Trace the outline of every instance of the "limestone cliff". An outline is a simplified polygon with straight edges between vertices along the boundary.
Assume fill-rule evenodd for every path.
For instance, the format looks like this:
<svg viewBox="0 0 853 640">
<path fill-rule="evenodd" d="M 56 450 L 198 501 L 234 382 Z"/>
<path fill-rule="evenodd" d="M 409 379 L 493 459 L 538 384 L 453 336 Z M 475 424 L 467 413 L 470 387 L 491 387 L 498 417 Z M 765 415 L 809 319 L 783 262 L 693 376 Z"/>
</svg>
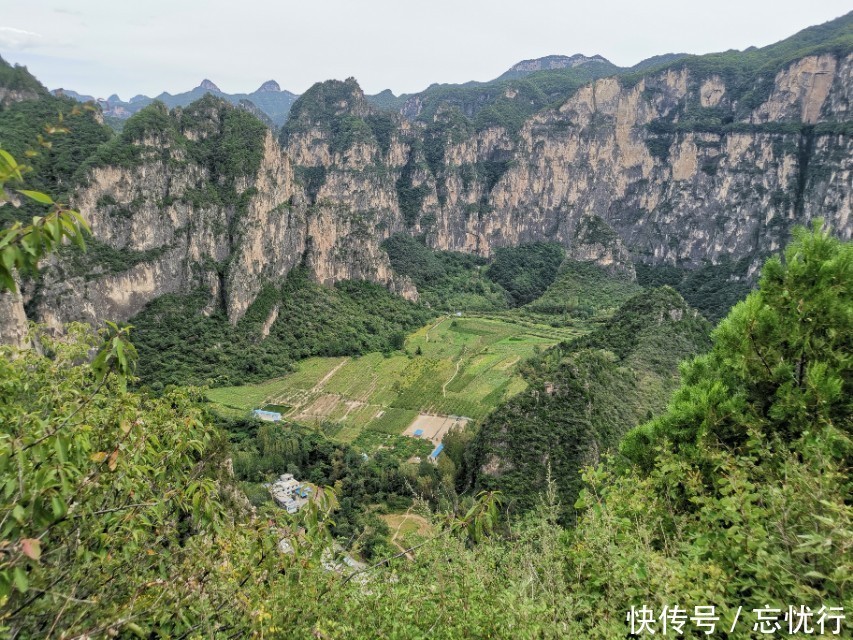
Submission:
<svg viewBox="0 0 853 640">
<path fill-rule="evenodd" d="M 348 216 L 332 205 L 320 203 L 308 206 L 303 187 L 295 182 L 293 164 L 266 127 L 255 127 L 247 137 L 234 135 L 252 117 L 214 99 L 204 99 L 186 110 L 168 114 L 161 107 L 158 112 L 160 130 L 135 139 L 132 133 L 114 146 L 124 154 L 131 153 L 133 160 L 117 162 L 107 153 L 95 161 L 72 199 L 73 206 L 86 213 L 94 232 L 87 255 L 70 252 L 48 264 L 30 307 L 32 316 L 54 327 L 70 320 L 128 319 L 152 300 L 167 293 L 185 293 L 202 287 L 210 292 L 210 310 L 220 304 L 235 323 L 243 314 L 266 282 L 282 280 L 293 267 L 303 262 L 311 266 L 319 281 L 329 283 L 343 279 L 371 279 L 410 297 L 417 292 L 391 273 L 387 257 L 371 238 L 371 221 L 363 215 Z M 257 147 L 257 163 L 245 174 L 229 175 L 204 152 L 242 144 Z"/>
<path fill-rule="evenodd" d="M 298 163 L 320 168 L 323 181 L 317 197 L 351 211 L 382 211 L 387 225 L 425 236 L 433 247 L 489 255 L 495 247 L 541 240 L 557 240 L 571 248 L 579 220 L 596 218 L 615 231 L 620 247 L 628 247 L 635 261 L 690 266 L 727 259 L 753 258 L 751 270 L 786 241 L 790 226 L 820 216 L 843 237 L 850 238 L 851 139 L 847 127 L 852 57 L 827 54 L 800 59 L 778 73 L 764 100 L 745 114 L 720 75 L 703 76 L 684 66 L 646 75 L 632 85 L 611 77 L 587 85 L 560 106 L 540 113 L 529 119 L 517 136 L 497 127 L 475 132 L 439 113 L 432 124 L 405 124 L 396 129 L 389 152 L 383 156 L 375 144 L 361 141 L 342 152 L 331 154 L 327 137 L 317 132 L 290 139 L 287 150 Z M 397 198 L 388 186 L 395 184 Z"/>
<path fill-rule="evenodd" d="M 421 234 L 433 248 L 489 255 L 498 247 L 545 240 L 563 243 L 572 259 L 592 261 L 633 275 L 633 262 L 694 267 L 745 258 L 753 275 L 766 255 L 785 244 L 791 227 L 822 216 L 841 238 L 849 239 L 853 159 L 849 112 L 853 55 L 848 49 L 809 55 L 787 62 L 764 82 L 735 82 L 722 66 L 709 71 L 702 58 L 680 60 L 643 75 L 602 78 L 578 88 L 558 106 L 534 114 L 517 131 L 475 124 L 454 108 L 439 108 L 427 123 L 372 107 L 354 81 L 318 83 L 297 101 L 279 140 L 249 114 L 210 97 L 170 113 L 155 104 L 131 119 L 121 137 L 108 143 L 87 166 L 72 202 L 91 219 L 94 236 L 90 257 L 66 255 L 52 261 L 37 289 L 28 288 L 30 317 L 55 325 L 70 320 L 128 319 L 158 295 L 204 288 L 234 323 L 239 320 L 266 282 L 283 279 L 294 266 L 305 263 L 319 283 L 368 278 L 412 298 L 417 295 L 411 283 L 394 275 L 380 244 L 393 233 Z"/>
</svg>

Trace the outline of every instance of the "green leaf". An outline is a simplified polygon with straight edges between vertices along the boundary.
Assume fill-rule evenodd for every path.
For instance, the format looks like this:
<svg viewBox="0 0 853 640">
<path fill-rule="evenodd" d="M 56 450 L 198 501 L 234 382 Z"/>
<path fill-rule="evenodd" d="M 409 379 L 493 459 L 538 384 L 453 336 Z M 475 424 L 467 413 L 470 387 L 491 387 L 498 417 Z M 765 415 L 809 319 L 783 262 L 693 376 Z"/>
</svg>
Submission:
<svg viewBox="0 0 853 640">
<path fill-rule="evenodd" d="M 12 511 L 12 515 L 15 520 L 20 523 L 24 522 L 26 514 L 25 510 L 20 504 L 16 504 Z"/>
<path fill-rule="evenodd" d="M 29 582 L 26 573 L 22 567 L 19 566 L 14 568 L 13 577 L 14 583 L 19 592 L 23 593 L 27 592 L 29 586 Z"/>
<path fill-rule="evenodd" d="M 62 516 L 65 512 L 66 508 L 64 503 L 60 500 L 58 496 L 53 496 L 51 499 L 52 510 L 54 517 L 58 518 Z"/>
<path fill-rule="evenodd" d="M 10 168 L 14 169 L 18 167 L 18 164 L 12 155 L 0 148 L 0 155 L 4 160 Z"/>
<path fill-rule="evenodd" d="M 39 203 L 49 205 L 55 203 L 50 196 L 40 192 L 28 190 L 18 190 L 18 192 L 27 197 Z"/>
</svg>

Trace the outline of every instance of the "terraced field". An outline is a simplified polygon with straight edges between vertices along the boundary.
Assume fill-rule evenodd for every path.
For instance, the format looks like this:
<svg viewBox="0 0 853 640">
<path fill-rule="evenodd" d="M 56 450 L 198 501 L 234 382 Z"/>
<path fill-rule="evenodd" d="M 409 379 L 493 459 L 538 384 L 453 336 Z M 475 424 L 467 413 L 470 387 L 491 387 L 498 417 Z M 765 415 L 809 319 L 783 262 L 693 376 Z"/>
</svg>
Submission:
<svg viewBox="0 0 853 640">
<path fill-rule="evenodd" d="M 389 356 L 379 353 L 350 358 L 311 358 L 300 363 L 298 370 L 281 378 L 254 385 L 213 389 L 209 393 L 210 400 L 229 413 L 244 412 L 270 404 L 284 406 L 286 419 L 311 426 L 319 426 L 330 438 L 351 443 L 370 432 L 398 436 L 421 414 L 462 416 L 472 419 L 482 418 L 503 400 L 523 390 L 526 384 L 517 373 L 518 364 L 533 355 L 535 348 L 544 349 L 577 335 L 572 329 L 517 323 L 489 317 L 449 317 L 445 316 L 409 335 L 404 350 Z"/>
</svg>

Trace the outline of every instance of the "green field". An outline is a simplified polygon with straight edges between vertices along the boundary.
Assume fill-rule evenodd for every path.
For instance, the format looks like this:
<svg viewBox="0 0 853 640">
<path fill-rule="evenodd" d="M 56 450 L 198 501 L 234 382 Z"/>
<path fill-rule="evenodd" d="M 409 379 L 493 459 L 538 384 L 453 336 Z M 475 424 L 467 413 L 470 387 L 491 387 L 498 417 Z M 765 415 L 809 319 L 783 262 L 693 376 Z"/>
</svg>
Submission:
<svg viewBox="0 0 853 640">
<path fill-rule="evenodd" d="M 342 442 L 354 442 L 365 430 L 392 435 L 401 433 L 419 413 L 465 416 L 474 419 L 482 418 L 503 400 L 523 390 L 526 384 L 517 373 L 518 365 L 532 355 L 537 348 L 544 349 L 577 335 L 575 330 L 483 317 L 454 317 L 444 316 L 406 337 L 405 350 L 391 354 L 373 353 L 358 357 L 312 358 L 302 361 L 295 372 L 260 384 L 210 389 L 209 398 L 218 408 L 232 415 L 268 405 L 281 405 L 288 408 L 286 419 L 311 426 L 320 426 L 329 437 Z"/>
</svg>

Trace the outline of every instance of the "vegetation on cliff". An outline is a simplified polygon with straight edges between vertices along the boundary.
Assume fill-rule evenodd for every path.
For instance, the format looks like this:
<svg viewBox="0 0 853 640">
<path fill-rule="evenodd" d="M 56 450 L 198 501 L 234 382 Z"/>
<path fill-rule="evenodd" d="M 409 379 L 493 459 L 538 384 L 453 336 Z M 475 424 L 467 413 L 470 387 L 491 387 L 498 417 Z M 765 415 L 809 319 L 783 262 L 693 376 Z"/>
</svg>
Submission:
<svg viewBox="0 0 853 640">
<path fill-rule="evenodd" d="M 554 243 L 533 243 L 514 247 L 501 247 L 496 250 L 494 258 L 487 271 L 487 277 L 498 284 L 507 292 L 512 306 L 521 306 L 539 298 L 555 279 L 565 254 L 561 245 Z"/>
<path fill-rule="evenodd" d="M 0 146 L 29 167 L 27 182 L 29 188 L 52 194 L 56 197 L 68 197 L 74 185 L 73 177 L 79 166 L 112 136 L 111 130 L 97 121 L 95 110 L 65 98 L 56 98 L 46 93 L 35 100 L 25 100 L 0 106 Z M 19 208 L 7 207 L 0 209 L 0 225 L 4 226 L 16 220 L 24 221 L 33 215 L 37 215 L 38 209 L 31 205 Z"/>
<path fill-rule="evenodd" d="M 382 246 L 388 255 L 393 269 L 397 273 L 411 278 L 421 294 L 421 301 L 438 310 L 451 311 L 489 311 L 521 306 L 539 297 L 554 281 L 564 257 L 564 249 L 556 243 L 533 243 L 512 247 L 499 248 L 491 259 L 455 252 L 431 250 L 421 240 L 399 233 L 385 241 Z"/>
<path fill-rule="evenodd" d="M 231 203 L 236 179 L 254 176 L 259 169 L 263 153 L 263 141 L 267 131 L 263 123 L 248 112 L 234 107 L 221 99 L 208 95 L 188 106 L 171 111 L 161 102 L 155 101 L 127 120 L 120 134 L 88 157 L 77 172 L 76 178 L 84 181 L 90 168 L 103 166 L 134 167 L 154 158 L 159 158 L 169 166 L 190 160 L 207 169 L 212 177 L 211 191 Z"/>
<path fill-rule="evenodd" d="M 34 96 L 43 96 L 47 94 L 47 90 L 26 68 L 19 65 L 11 65 L 0 56 L 0 86 L 11 92 L 26 94 L 31 94 Z"/>
<path fill-rule="evenodd" d="M 419 240 L 406 235 L 398 234 L 386 240 L 382 246 L 388 255 L 395 273 L 410 277 L 417 287 L 420 295 L 419 301 L 435 310 L 455 312 L 487 311 L 508 308 L 507 292 L 499 284 L 484 276 L 489 260 L 474 255 L 455 252 L 433 251 Z"/>
<path fill-rule="evenodd" d="M 359 142 L 371 142 L 376 144 L 382 149 L 387 150 L 390 145 L 392 126 L 395 118 L 389 114 L 380 114 L 366 101 L 360 87 L 353 77 L 343 81 L 332 80 L 317 83 L 296 100 L 291 109 L 289 117 L 281 132 L 281 141 L 285 145 L 295 134 L 318 130 L 327 136 L 330 152 L 335 153 L 343 153 Z"/>
<path fill-rule="evenodd" d="M 641 286 L 625 275 L 609 273 L 605 268 L 590 263 L 566 260 L 560 267 L 554 280 L 542 295 L 528 304 L 525 308 L 533 313 L 568 317 L 589 318 L 612 313 L 622 303 L 641 290 Z M 658 286 L 651 284 L 647 286 Z"/>
<path fill-rule="evenodd" d="M 282 285 L 268 284 L 237 324 L 231 325 L 221 308 L 207 314 L 202 311 L 212 303 L 207 293 L 161 296 L 130 321 L 134 328 L 135 342 L 141 355 L 138 374 L 143 382 L 157 389 L 170 385 L 203 384 L 219 386 L 258 381 L 280 376 L 290 370 L 293 362 L 311 356 L 353 355 L 373 351 L 389 351 L 400 347 L 406 332 L 422 325 L 433 315 L 430 311 L 392 294 L 380 286 L 365 282 L 343 282 L 330 289 L 312 282 L 305 271 L 296 269 Z M 277 318 L 263 336 L 263 326 L 277 306 Z"/>
<path fill-rule="evenodd" d="M 668 265 L 649 265 L 641 263 L 636 265 L 637 283 L 645 287 L 670 286 L 676 289 L 690 305 L 702 312 L 705 317 L 715 323 L 723 318 L 736 303 L 745 298 L 754 285 L 747 275 L 750 259 L 744 259 L 739 261 L 724 260 L 715 265 L 709 264 L 693 269 L 681 268 Z"/>
</svg>

